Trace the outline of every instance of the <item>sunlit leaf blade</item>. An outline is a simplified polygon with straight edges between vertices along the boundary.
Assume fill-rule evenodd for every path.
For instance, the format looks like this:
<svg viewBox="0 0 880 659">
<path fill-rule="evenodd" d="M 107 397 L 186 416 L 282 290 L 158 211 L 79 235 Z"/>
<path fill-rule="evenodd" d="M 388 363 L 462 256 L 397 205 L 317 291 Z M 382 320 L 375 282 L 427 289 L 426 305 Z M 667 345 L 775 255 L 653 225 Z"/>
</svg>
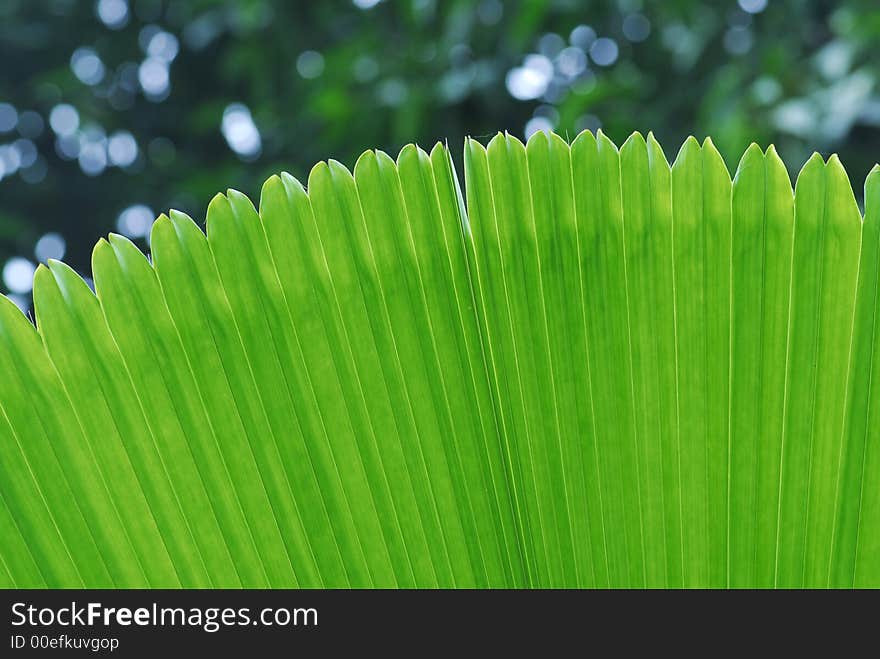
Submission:
<svg viewBox="0 0 880 659">
<path fill-rule="evenodd" d="M 263 187 L 260 206 L 267 241 L 285 303 L 285 313 L 299 318 L 292 336 L 302 368 L 298 366 L 293 374 L 305 392 L 305 415 L 321 442 L 311 450 L 324 448 L 322 456 L 330 486 L 324 496 L 327 508 L 335 510 L 334 533 L 338 547 L 322 560 L 335 556 L 338 564 L 334 573 L 325 573 L 323 580 L 335 586 L 371 584 L 370 571 L 363 552 L 363 537 L 376 534 L 375 520 L 369 515 L 358 515 L 359 506 L 372 506 L 368 490 L 360 473 L 351 470 L 359 464 L 355 445 L 351 443 L 351 425 L 333 360 L 339 357 L 331 346 L 333 335 L 326 330 L 322 316 L 322 301 L 328 278 L 321 245 L 315 234 L 316 228 L 310 202 L 300 184 L 285 174 L 269 180 Z M 344 479 L 339 464 L 351 464 Z M 323 377 L 311 377 L 311 373 L 322 373 Z"/>
<path fill-rule="evenodd" d="M 239 578 L 225 580 L 236 573 L 229 548 L 220 527 L 215 504 L 209 492 L 216 491 L 216 500 L 221 503 L 227 487 L 220 491 L 205 484 L 210 480 L 224 481 L 209 471 L 210 461 L 203 458 L 197 445 L 199 436 L 209 436 L 208 429 L 193 418 L 193 393 L 182 378 L 187 372 L 179 368 L 177 360 L 186 361 L 176 345 L 176 333 L 163 301 L 156 276 L 143 254 L 130 242 L 117 235 L 111 235 L 108 241 L 100 241 L 93 252 L 93 266 L 98 294 L 107 323 L 118 346 L 133 387 L 148 414 L 145 421 L 153 432 L 162 465 L 179 498 L 179 504 L 186 522 L 185 532 L 190 534 L 202 561 L 201 582 L 205 585 L 241 586 Z M 221 574 L 224 581 L 214 583 Z"/>
<path fill-rule="evenodd" d="M 837 495 L 843 436 L 843 422 L 851 345 L 861 227 L 860 217 L 847 177 L 836 157 L 832 157 L 826 165 L 818 155 L 812 157 L 799 175 L 795 191 L 795 217 L 791 285 L 785 425 L 783 431 L 776 584 L 785 587 L 828 584 L 833 533 L 838 504 Z"/>
<path fill-rule="evenodd" d="M 846 447 L 838 485 L 837 497 L 840 502 L 832 557 L 831 586 L 879 587 L 880 581 L 880 505 L 880 443 L 878 439 L 876 414 L 880 411 L 880 389 L 876 384 L 880 375 L 880 334 L 878 309 L 880 289 L 880 167 L 874 166 L 865 183 L 865 209 L 856 311 L 851 358 L 851 376 L 845 435 Z"/>
<path fill-rule="evenodd" d="M 700 585 L 721 586 L 726 584 L 727 552 L 728 405 L 731 211 L 731 182 L 724 162 L 708 139 L 702 147 L 690 137 L 683 146 L 672 168 L 673 242 L 677 378 L 678 436 L 682 484 L 682 526 L 683 586 L 690 587 Z"/>
<path fill-rule="evenodd" d="M 674 293 L 672 192 L 670 167 L 658 143 L 650 134 L 647 142 L 638 134 L 633 134 L 621 148 L 621 171 L 626 251 L 626 278 L 635 407 L 640 469 L 639 478 L 643 495 L 643 523 L 646 551 L 645 584 L 650 587 L 682 587 L 681 476 L 680 472 L 676 375 L 675 306 Z"/>
<path fill-rule="evenodd" d="M 580 235 L 580 247 L 583 272 L 584 310 L 593 409 L 595 416 L 595 435 L 583 437 L 592 444 L 604 540 L 604 552 L 607 562 L 607 583 L 598 582 L 600 586 L 645 585 L 642 487 L 638 475 L 638 440 L 636 435 L 626 277 L 623 214 L 620 178 L 620 157 L 616 147 L 603 133 L 594 138 L 590 133 L 582 133 L 572 144 L 573 189 Z"/>
<path fill-rule="evenodd" d="M 36 327 L 7 299 L 0 306 L 0 587 L 880 587 L 880 439 L 876 429 L 880 368 L 880 170 L 866 180 L 864 222 L 840 161 L 811 157 L 793 186 L 774 148 L 749 147 L 732 178 L 712 141 L 686 140 L 671 167 L 656 139 L 635 133 L 619 148 L 604 134 L 581 133 L 572 143 L 539 131 L 525 144 L 508 134 L 464 144 L 464 190 L 444 145 L 428 153 L 410 144 L 394 159 L 380 151 L 367 151 L 350 170 L 334 160 L 316 165 L 304 186 L 285 172 L 266 181 L 258 205 L 231 189 L 210 202 L 204 229 L 175 210 L 157 220 L 151 234 L 151 259 L 121 235 L 100 240 L 93 253 L 95 291 L 58 261 L 39 268 L 35 278 Z"/>
<path fill-rule="evenodd" d="M 509 582 L 509 554 L 514 542 L 505 540 L 505 530 L 513 531 L 504 464 L 497 440 L 497 431 L 473 312 L 473 301 L 462 244 L 462 220 L 445 151 L 438 144 L 430 156 L 416 147 L 406 147 L 399 156 L 400 180 L 411 184 L 402 186 L 410 232 L 411 247 L 416 259 L 411 265 L 411 290 L 424 306 L 424 319 L 430 331 L 426 362 L 438 407 L 445 418 L 441 427 L 447 471 L 452 481 L 471 567 L 473 584 L 481 586 L 499 585 Z M 437 245 L 432 238 L 439 232 Z M 456 572 L 463 567 L 452 564 Z"/>
<path fill-rule="evenodd" d="M 539 133 L 527 144 L 527 156 L 540 278 L 541 319 L 546 337 L 548 370 L 552 378 L 548 391 L 552 396 L 557 435 L 552 476 L 565 499 L 565 519 L 560 535 L 560 549 L 569 555 L 561 583 L 594 586 L 597 572 L 596 561 L 605 561 L 600 533 L 594 546 L 592 534 L 600 515 L 598 500 L 589 490 L 589 465 L 594 464 L 589 441 L 582 441 L 594 433 L 588 369 L 577 366 L 586 362 L 586 349 L 581 292 L 581 274 L 577 218 L 572 192 L 572 170 L 570 148 L 558 135 Z"/>
<path fill-rule="evenodd" d="M 751 145 L 739 163 L 733 186 L 732 299 L 731 309 L 730 510 L 729 580 L 732 587 L 746 587 L 773 583 L 776 571 L 779 487 L 787 358 L 787 337 L 789 321 L 789 296 L 794 212 L 792 187 L 783 164 L 772 147 L 763 154 L 757 145 Z"/>
</svg>

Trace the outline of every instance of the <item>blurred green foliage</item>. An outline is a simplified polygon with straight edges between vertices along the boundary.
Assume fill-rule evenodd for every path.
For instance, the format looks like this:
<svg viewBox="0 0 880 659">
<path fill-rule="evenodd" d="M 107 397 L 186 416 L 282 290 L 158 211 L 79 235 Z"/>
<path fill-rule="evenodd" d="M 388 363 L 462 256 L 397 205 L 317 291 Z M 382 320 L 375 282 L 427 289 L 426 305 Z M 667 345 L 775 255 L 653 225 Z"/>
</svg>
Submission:
<svg viewBox="0 0 880 659">
<path fill-rule="evenodd" d="M 712 135 L 732 171 L 748 142 L 774 143 L 794 174 L 812 150 L 840 153 L 859 195 L 862 179 L 880 153 L 880 98 L 878 94 L 880 9 L 876 0 L 742 0 L 448 1 L 338 0 L 323 2 L 252 0 L 3 0 L 0 13 L 0 264 L 16 266 L 4 271 L 3 285 L 23 307 L 30 303 L 22 275 L 42 257 L 57 255 L 66 245 L 64 259 L 87 277 L 91 248 L 100 235 L 120 229 L 145 245 L 145 219 L 174 206 L 200 219 L 212 194 L 228 185 L 257 198 L 262 180 L 283 168 L 304 180 L 315 161 L 333 157 L 350 166 L 363 150 L 376 147 L 394 153 L 406 142 L 460 144 L 466 135 L 487 136 L 503 129 L 522 137 L 533 130 L 553 128 L 563 135 L 600 127 L 620 142 L 633 130 L 652 131 L 670 151 L 689 134 Z M 34 253 L 39 238 L 53 235 Z"/>
</svg>

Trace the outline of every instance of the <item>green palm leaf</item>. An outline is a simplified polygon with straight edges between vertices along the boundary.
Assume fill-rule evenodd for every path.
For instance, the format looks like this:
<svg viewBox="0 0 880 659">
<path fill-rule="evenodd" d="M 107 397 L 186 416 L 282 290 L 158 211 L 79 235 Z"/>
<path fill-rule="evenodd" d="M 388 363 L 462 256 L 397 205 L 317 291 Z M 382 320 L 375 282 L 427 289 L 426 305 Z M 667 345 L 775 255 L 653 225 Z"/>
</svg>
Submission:
<svg viewBox="0 0 880 659">
<path fill-rule="evenodd" d="M 180 212 L 158 218 L 151 236 L 152 262 L 120 235 L 99 242 L 92 257 L 96 294 L 68 266 L 52 261 L 35 276 L 36 328 L 4 297 L 0 307 L 0 586 L 11 587 L 712 587 L 880 586 L 880 397 L 875 382 L 880 269 L 880 169 L 868 175 L 863 220 L 840 161 L 810 158 L 794 187 L 774 149 L 748 148 L 733 180 L 712 142 L 686 141 L 671 167 L 655 138 L 633 134 L 619 150 L 605 135 L 584 133 L 571 142 L 538 132 L 526 145 L 507 135 L 465 144 L 463 196 L 447 148 L 404 147 L 396 161 L 382 152 L 365 152 L 351 172 L 334 160 L 314 167 L 305 188 L 286 173 L 266 181 L 258 210 L 237 191 L 217 196 L 208 207 L 206 233 Z"/>
</svg>

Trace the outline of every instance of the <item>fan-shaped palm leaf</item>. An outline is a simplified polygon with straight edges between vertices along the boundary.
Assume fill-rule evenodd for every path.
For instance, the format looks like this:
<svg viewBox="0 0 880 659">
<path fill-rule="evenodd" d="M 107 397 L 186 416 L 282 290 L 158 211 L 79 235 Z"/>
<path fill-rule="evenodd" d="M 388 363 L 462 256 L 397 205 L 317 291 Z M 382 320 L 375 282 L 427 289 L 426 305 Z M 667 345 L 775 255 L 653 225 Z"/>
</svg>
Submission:
<svg viewBox="0 0 880 659">
<path fill-rule="evenodd" d="M 508 135 L 464 146 L 466 205 L 447 149 L 405 147 L 396 162 L 382 152 L 365 152 L 351 173 L 335 161 L 315 166 L 305 188 L 286 173 L 266 181 L 258 212 L 240 192 L 217 195 L 208 208 L 206 233 L 180 212 L 158 218 L 151 235 L 152 262 L 120 235 L 99 242 L 92 257 L 96 294 L 62 262 L 39 267 L 35 280 L 36 328 L 4 297 L 0 306 L 0 584 L 23 587 L 202 587 L 854 586 L 880 586 L 880 458 L 877 307 L 880 272 L 880 172 L 868 176 L 863 220 L 839 160 L 809 159 L 794 190 L 775 150 L 748 149 L 733 180 L 711 142 L 686 141 L 671 168 L 656 140 L 635 134 L 619 149 L 605 136 L 582 133 L 572 144 L 539 132 L 525 145 Z"/>
</svg>

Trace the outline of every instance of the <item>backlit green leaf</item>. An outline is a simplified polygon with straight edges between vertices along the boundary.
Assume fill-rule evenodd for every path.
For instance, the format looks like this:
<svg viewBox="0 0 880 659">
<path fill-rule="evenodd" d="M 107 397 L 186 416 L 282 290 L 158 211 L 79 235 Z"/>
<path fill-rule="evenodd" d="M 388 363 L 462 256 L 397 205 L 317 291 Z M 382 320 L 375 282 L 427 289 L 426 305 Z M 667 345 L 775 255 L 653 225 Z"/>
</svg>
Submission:
<svg viewBox="0 0 880 659">
<path fill-rule="evenodd" d="M 336 161 L 317 164 L 304 185 L 285 172 L 266 181 L 257 207 L 235 190 L 211 200 L 204 230 L 176 210 L 153 224 L 150 259 L 120 235 L 99 240 L 93 255 L 94 293 L 76 272 L 56 261 L 38 269 L 35 279 L 36 328 L 4 297 L 0 307 L 0 587 L 880 587 L 880 388 L 880 286 L 880 169 L 866 179 L 864 221 L 839 159 L 812 156 L 793 186 L 774 148 L 748 148 L 733 178 L 710 140 L 687 139 L 671 165 L 653 135 L 634 134 L 619 148 L 604 134 L 581 133 L 573 142 L 539 131 L 525 144 L 508 134 L 464 145 L 464 190 L 445 146 L 403 148 L 396 160 L 378 150 L 364 153 L 351 171 Z"/>
</svg>

